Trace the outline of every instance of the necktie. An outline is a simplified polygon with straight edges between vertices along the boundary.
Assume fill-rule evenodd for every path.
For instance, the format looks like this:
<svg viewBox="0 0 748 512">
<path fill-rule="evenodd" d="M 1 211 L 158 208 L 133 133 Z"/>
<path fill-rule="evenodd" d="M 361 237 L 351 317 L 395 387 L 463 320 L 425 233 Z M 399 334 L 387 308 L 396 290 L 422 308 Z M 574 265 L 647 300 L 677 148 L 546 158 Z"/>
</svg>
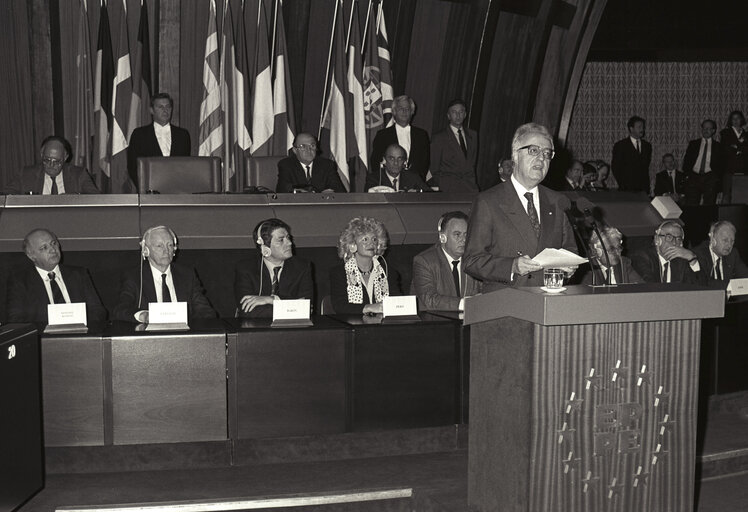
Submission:
<svg viewBox="0 0 748 512">
<path fill-rule="evenodd" d="M 705 138 L 704 141 L 704 145 L 703 152 L 699 167 L 699 174 L 704 174 L 706 170 L 706 161 L 708 146 L 708 142 Z"/>
<path fill-rule="evenodd" d="M 54 272 L 49 272 L 48 275 L 50 282 L 50 287 L 52 292 L 53 300 L 53 304 L 63 304 L 66 302 L 63 295 L 61 290 L 56 280 L 56 276 Z"/>
<path fill-rule="evenodd" d="M 273 268 L 273 275 L 271 287 L 271 295 L 277 295 L 278 289 L 279 280 L 278 277 L 281 266 L 277 266 Z"/>
<path fill-rule="evenodd" d="M 663 266 L 663 270 L 661 280 L 662 283 L 669 283 L 668 276 L 669 262 L 665 262 Z"/>
<path fill-rule="evenodd" d="M 715 269 L 715 276 L 717 280 L 722 280 L 721 263 L 721 257 L 718 257 L 716 261 L 714 271 Z"/>
<path fill-rule="evenodd" d="M 310 182 L 311 178 L 311 173 L 310 166 L 308 165 L 305 166 L 306 170 L 306 176 L 307 182 Z"/>
<path fill-rule="evenodd" d="M 524 196 L 527 200 L 527 213 L 531 224 L 537 238 L 539 238 L 540 234 L 540 225 L 538 215 L 533 202 L 533 194 L 530 192 L 525 192 Z"/>
<path fill-rule="evenodd" d="M 460 282 L 459 269 L 458 270 L 459 261 L 456 260 L 451 262 L 453 267 L 452 272 L 454 282 L 456 291 L 457 292 L 457 296 L 461 296 Z"/>
<path fill-rule="evenodd" d="M 677 192 L 676 187 L 676 181 L 675 179 L 676 175 L 676 171 L 669 171 L 671 180 L 673 187 L 673 192 Z"/>
<path fill-rule="evenodd" d="M 640 146 L 640 142 L 637 138 L 636 143 L 636 147 L 637 153 L 641 153 Z"/>
<path fill-rule="evenodd" d="M 162 302 L 171 302 L 171 297 L 169 289 L 167 285 L 167 281 L 166 280 L 167 274 L 163 273 L 162 275 L 161 273 L 162 281 Z"/>
<path fill-rule="evenodd" d="M 393 187 L 396 192 L 398 189 L 398 178 L 394 178 L 393 183 Z"/>
<path fill-rule="evenodd" d="M 466 159 L 467 157 L 467 150 L 465 140 L 461 129 L 458 129 L 458 135 L 460 146 L 465 157 Z"/>
<path fill-rule="evenodd" d="M 51 178 L 52 180 L 52 185 L 50 190 L 50 194 L 53 195 L 58 195 L 59 192 L 58 187 L 56 181 L 56 176 L 55 178 Z"/>
</svg>

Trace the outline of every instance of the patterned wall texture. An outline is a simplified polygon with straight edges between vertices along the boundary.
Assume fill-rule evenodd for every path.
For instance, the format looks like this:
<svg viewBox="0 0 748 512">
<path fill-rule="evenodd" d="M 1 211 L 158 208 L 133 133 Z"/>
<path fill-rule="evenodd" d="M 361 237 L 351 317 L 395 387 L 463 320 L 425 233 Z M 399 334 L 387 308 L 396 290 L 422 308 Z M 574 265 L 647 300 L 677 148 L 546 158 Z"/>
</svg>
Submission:
<svg viewBox="0 0 748 512">
<path fill-rule="evenodd" d="M 673 153 L 680 168 L 688 141 L 700 136 L 700 124 L 703 119 L 712 118 L 717 122 L 718 131 L 725 126 L 729 112 L 735 109 L 748 110 L 748 62 L 587 62 L 570 124 L 567 146 L 575 157 L 583 160 L 598 159 L 610 162 L 614 143 L 627 135 L 626 122 L 631 115 L 638 115 L 646 119 L 646 138 L 654 145 L 650 172 L 652 176 L 661 169 L 661 158 L 664 153 Z"/>
</svg>

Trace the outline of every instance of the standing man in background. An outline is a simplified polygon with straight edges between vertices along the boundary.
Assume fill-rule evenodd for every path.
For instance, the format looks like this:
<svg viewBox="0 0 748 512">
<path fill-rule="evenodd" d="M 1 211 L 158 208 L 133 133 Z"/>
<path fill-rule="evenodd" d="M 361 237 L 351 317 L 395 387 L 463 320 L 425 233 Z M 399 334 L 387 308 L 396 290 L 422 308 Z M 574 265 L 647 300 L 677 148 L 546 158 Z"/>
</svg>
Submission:
<svg viewBox="0 0 748 512">
<path fill-rule="evenodd" d="M 621 191 L 641 191 L 649 193 L 650 187 L 649 167 L 651 162 L 652 150 L 651 144 L 643 139 L 645 132 L 645 120 L 638 116 L 634 116 L 629 119 L 627 124 L 629 136 L 615 143 L 612 156 L 612 171 Z"/>
<path fill-rule="evenodd" d="M 449 122 L 447 129 L 434 135 L 431 145 L 431 172 L 436 185 L 443 192 L 478 192 L 475 170 L 478 150 L 478 136 L 476 131 L 463 126 L 466 115 L 466 107 L 464 101 L 457 99 L 451 101 L 448 106 L 447 115 Z"/>
</svg>

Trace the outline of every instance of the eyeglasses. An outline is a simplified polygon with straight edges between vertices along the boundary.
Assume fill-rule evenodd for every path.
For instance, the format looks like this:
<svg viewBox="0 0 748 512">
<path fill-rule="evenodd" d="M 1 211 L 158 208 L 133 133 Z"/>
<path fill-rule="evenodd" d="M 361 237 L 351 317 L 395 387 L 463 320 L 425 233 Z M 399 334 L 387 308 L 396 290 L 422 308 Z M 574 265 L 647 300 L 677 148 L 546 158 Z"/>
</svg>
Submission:
<svg viewBox="0 0 748 512">
<path fill-rule="evenodd" d="M 402 162 L 407 160 L 406 157 L 400 156 L 385 156 L 385 158 L 387 161 L 396 162 Z"/>
<path fill-rule="evenodd" d="M 45 157 L 41 160 L 45 165 L 52 166 L 59 166 L 63 164 L 65 160 L 50 158 L 52 157 Z"/>
<path fill-rule="evenodd" d="M 297 149 L 304 150 L 316 150 L 318 145 L 314 144 L 302 144 L 301 145 L 293 146 Z"/>
<path fill-rule="evenodd" d="M 555 154 L 554 150 L 550 148 L 541 148 L 536 145 L 530 145 L 518 148 L 518 152 L 520 150 L 527 149 L 528 155 L 535 157 L 541 155 L 546 159 L 549 160 L 553 158 Z"/>
<path fill-rule="evenodd" d="M 684 239 L 683 236 L 677 236 L 670 234 L 658 234 L 657 236 L 664 238 L 667 242 L 672 243 L 674 242 L 678 244 L 682 244 Z"/>
</svg>

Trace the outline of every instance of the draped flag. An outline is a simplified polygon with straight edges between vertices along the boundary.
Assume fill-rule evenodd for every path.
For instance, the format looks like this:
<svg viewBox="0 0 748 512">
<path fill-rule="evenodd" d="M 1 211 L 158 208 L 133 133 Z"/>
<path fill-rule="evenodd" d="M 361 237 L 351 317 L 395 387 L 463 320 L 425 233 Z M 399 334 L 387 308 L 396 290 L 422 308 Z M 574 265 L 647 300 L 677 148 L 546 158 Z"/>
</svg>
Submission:
<svg viewBox="0 0 748 512">
<path fill-rule="evenodd" d="M 254 83 L 252 89 L 252 136 L 251 155 L 256 156 L 269 156 L 271 152 L 271 139 L 274 127 L 273 104 L 270 62 L 270 57 L 268 45 L 267 19 L 264 10 L 264 1 L 260 0 L 258 8 L 258 12 L 255 51 L 255 64 Z"/>
<path fill-rule="evenodd" d="M 215 0 L 211 0 L 208 21 L 208 28 L 205 46 L 203 73 L 203 95 L 200 107 L 199 128 L 199 156 L 223 156 L 223 123 L 221 107 L 221 94 L 219 82 L 219 61 L 218 42 Z"/>
<path fill-rule="evenodd" d="M 377 30 L 378 52 L 380 75 L 380 86 L 382 97 L 382 106 L 383 120 L 386 127 L 392 126 L 394 122 L 392 115 L 392 105 L 394 97 L 393 93 L 391 63 L 390 53 L 382 3 L 380 2 L 378 6 L 377 21 Z"/>
<path fill-rule="evenodd" d="M 129 40 L 127 18 L 126 0 L 122 0 L 122 10 L 120 17 L 119 35 L 116 53 L 116 72 L 113 82 L 112 105 L 113 120 L 111 138 L 110 178 L 113 193 L 121 193 L 134 192 L 134 184 L 130 181 L 127 170 L 127 161 L 126 157 L 129 110 L 133 92 L 130 61 Z"/>
<path fill-rule="evenodd" d="M 337 0 L 333 26 L 332 49 L 332 60 L 327 90 L 327 99 L 323 119 L 324 128 L 329 130 L 329 145 L 332 156 L 337 165 L 338 171 L 345 187 L 350 191 L 350 178 L 348 164 L 347 133 L 346 129 L 350 124 L 346 122 L 346 114 L 350 113 L 350 109 L 346 108 L 346 66 L 345 43 L 345 28 L 343 16 L 342 0 Z"/>
<path fill-rule="evenodd" d="M 361 42 L 357 2 L 353 2 L 348 39 L 348 67 L 347 71 L 348 93 L 348 101 L 351 106 L 352 120 L 352 126 L 347 131 L 349 136 L 353 135 L 353 140 L 348 142 L 348 155 L 349 161 L 353 158 L 354 185 L 351 189 L 358 192 L 364 192 L 368 163 L 366 123 L 364 117 L 363 82 L 363 74 L 361 54 Z"/>
<path fill-rule="evenodd" d="M 128 130 L 127 135 L 128 142 L 134 129 L 149 122 L 150 99 L 152 95 L 150 54 L 148 12 L 146 0 L 141 0 L 138 36 L 132 59 L 132 79 L 133 91 L 127 126 Z"/>
<path fill-rule="evenodd" d="M 231 175 L 225 181 L 226 190 L 242 191 L 244 183 L 244 160 L 246 152 L 250 149 L 252 142 L 247 125 L 251 118 L 250 102 L 244 99 L 248 97 L 247 86 L 249 78 L 249 68 L 246 43 L 246 33 L 243 12 L 239 11 L 237 15 L 233 15 L 233 23 L 236 28 L 235 49 L 232 66 L 233 80 L 232 99 L 233 121 L 233 134 L 234 164 Z"/>
<path fill-rule="evenodd" d="M 272 80 L 273 84 L 273 103 L 274 125 L 272 155 L 288 155 L 288 150 L 292 147 L 295 134 L 294 111 L 290 76 L 288 64 L 286 40 L 282 8 L 282 0 L 275 0 L 274 32 Z"/>
<path fill-rule="evenodd" d="M 109 22 L 106 4 L 101 4 L 97 43 L 96 66 L 94 78 L 94 115 L 95 119 L 94 152 L 94 171 L 100 191 L 105 192 L 111 191 L 109 162 L 108 155 L 109 140 L 112 127 L 112 89 L 114 74 L 114 65 Z"/>
<path fill-rule="evenodd" d="M 76 56 L 76 107 L 75 128 L 73 146 L 73 164 L 80 166 L 91 172 L 95 172 L 91 156 L 91 137 L 93 133 L 94 122 L 93 105 L 93 88 L 90 57 L 90 42 L 86 0 L 79 0 L 78 34 Z"/>
</svg>

